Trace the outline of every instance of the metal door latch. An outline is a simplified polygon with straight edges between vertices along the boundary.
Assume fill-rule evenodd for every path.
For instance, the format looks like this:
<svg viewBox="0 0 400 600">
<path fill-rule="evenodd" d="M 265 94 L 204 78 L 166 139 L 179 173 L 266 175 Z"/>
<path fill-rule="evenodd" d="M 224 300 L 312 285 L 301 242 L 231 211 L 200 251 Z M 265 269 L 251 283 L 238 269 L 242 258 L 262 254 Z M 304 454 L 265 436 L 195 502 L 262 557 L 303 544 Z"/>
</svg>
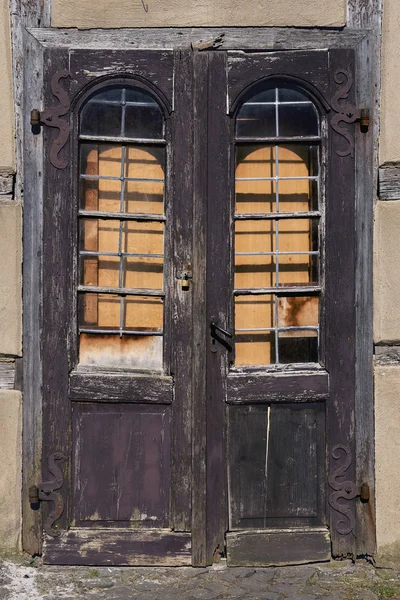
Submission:
<svg viewBox="0 0 400 600">
<path fill-rule="evenodd" d="M 223 328 L 219 325 L 217 323 L 216 317 L 212 316 L 210 320 L 210 325 L 212 342 L 211 349 L 212 352 L 217 352 L 216 340 L 219 342 L 229 350 L 231 350 L 231 345 L 217 334 L 221 334 L 231 339 L 233 338 L 233 334 L 229 331 Z"/>
</svg>

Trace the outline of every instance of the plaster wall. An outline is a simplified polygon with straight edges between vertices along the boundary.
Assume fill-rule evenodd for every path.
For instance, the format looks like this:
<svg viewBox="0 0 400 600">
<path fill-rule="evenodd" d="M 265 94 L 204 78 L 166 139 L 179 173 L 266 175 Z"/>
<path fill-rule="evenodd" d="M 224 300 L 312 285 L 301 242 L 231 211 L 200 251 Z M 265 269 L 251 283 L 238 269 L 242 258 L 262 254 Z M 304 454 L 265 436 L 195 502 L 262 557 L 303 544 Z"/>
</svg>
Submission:
<svg viewBox="0 0 400 600">
<path fill-rule="evenodd" d="M 84 0 L 52 0 L 51 23 L 53 27 L 97 27 L 101 28 L 124 27 L 174 27 L 199 26 L 340 26 L 345 24 L 346 0 L 170 0 Z"/>
<path fill-rule="evenodd" d="M 376 472 L 376 527 L 378 552 L 377 561 L 382 566 L 398 566 L 400 562 L 400 528 L 395 491 L 400 483 L 399 463 L 400 459 L 400 365 L 393 365 L 375 367 L 375 432 L 376 454 L 375 458 Z M 374 260 L 374 342 L 386 345 L 400 344 L 400 312 L 399 308 L 400 280 L 399 274 L 400 256 L 400 199 L 393 201 L 378 201 L 375 210 Z M 399 95 L 400 75 L 398 68 L 400 57 L 400 48 L 398 42 L 398 33 L 400 25 L 400 4 L 398 0 L 383 0 L 382 47 L 382 77 L 380 150 L 379 158 L 380 164 L 400 162 L 400 122 L 398 117 L 400 109 L 400 99 Z"/>
<path fill-rule="evenodd" d="M 21 340 L 22 301 L 21 303 L 22 273 L 21 259 L 22 247 L 21 205 L 11 199 L 3 198 L 0 202 L 0 255 L 1 259 L 0 266 L 0 354 L 20 356 L 22 352 Z"/>
<path fill-rule="evenodd" d="M 374 263 L 374 343 L 392 343 L 400 341 L 400 312 L 399 308 L 400 286 L 399 268 L 400 262 L 400 201 L 378 202 L 375 211 Z"/>
<path fill-rule="evenodd" d="M 0 113 L 0 129 L 1 133 L 0 156 L 0 168 L 12 170 L 15 166 L 14 151 L 14 123 L 13 100 L 11 72 L 11 46 L 9 12 L 9 5 L 8 0 L 0 0 L 0 104 L 1 108 Z"/>
<path fill-rule="evenodd" d="M 400 125 L 399 121 L 400 107 L 400 96 L 399 92 L 400 78 L 398 67 L 400 59 L 400 46 L 398 40 L 398 34 L 400 27 L 400 2 L 397 0 L 383 0 L 382 61 L 382 82 L 381 115 L 380 158 L 380 163 L 400 161 L 400 137 L 399 133 Z"/>
<path fill-rule="evenodd" d="M 378 561 L 383 566 L 399 565 L 400 557 L 400 531 L 397 496 L 395 492 L 400 487 L 400 438 L 399 434 L 400 422 L 400 366 L 380 366 L 375 368 L 375 403 L 376 425 L 376 516 L 378 555 Z"/>
<path fill-rule="evenodd" d="M 0 523 L 0 550 L 14 550 L 20 548 L 21 514 L 21 487 L 22 483 L 21 472 L 22 457 L 21 404 L 21 392 L 13 390 L 0 390 L 0 454 L 2 458 L 2 467 L 0 471 L 0 496 L 1 500 Z"/>
</svg>

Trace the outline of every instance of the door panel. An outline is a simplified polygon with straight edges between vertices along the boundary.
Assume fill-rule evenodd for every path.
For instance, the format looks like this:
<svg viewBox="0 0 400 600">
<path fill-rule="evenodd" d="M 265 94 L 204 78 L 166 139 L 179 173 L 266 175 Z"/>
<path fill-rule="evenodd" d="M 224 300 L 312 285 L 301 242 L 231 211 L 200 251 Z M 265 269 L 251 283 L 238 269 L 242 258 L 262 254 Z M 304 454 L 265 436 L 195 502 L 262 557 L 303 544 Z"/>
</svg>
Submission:
<svg viewBox="0 0 400 600">
<path fill-rule="evenodd" d="M 68 92 L 73 100 L 71 146 L 64 170 L 46 163 L 46 197 L 44 223 L 46 280 L 43 311 L 46 316 L 44 339 L 44 443 L 43 447 L 44 481 L 50 484 L 55 462 L 63 477 L 54 498 L 58 507 L 55 515 L 50 502 L 45 512 L 44 560 L 49 563 L 82 564 L 191 564 L 190 508 L 191 480 L 188 475 L 191 463 L 190 375 L 191 341 L 190 293 L 183 291 L 181 280 L 191 258 L 191 223 L 182 207 L 187 200 L 175 160 L 182 164 L 176 141 L 181 120 L 187 117 L 182 101 L 174 96 L 173 80 L 179 81 L 182 71 L 181 56 L 172 52 L 120 51 L 110 53 L 65 50 L 48 62 L 49 82 L 62 62 L 70 67 L 71 80 Z M 45 146 L 49 151 L 54 140 L 46 131 Z M 53 90 L 50 85 L 44 102 L 51 104 Z M 177 114 L 170 114 L 174 100 Z M 179 240 L 172 239 L 174 231 L 179 232 Z"/>
<path fill-rule="evenodd" d="M 301 404 L 276 404 L 259 406 L 229 406 L 229 438 L 230 522 L 230 530 L 275 527 L 280 527 L 284 522 L 287 527 L 321 526 L 325 523 L 324 480 L 325 437 L 325 416 L 323 403 L 312 404 L 305 407 Z"/>
<path fill-rule="evenodd" d="M 218 373 L 210 393 L 209 407 L 228 401 L 220 419 L 220 443 L 225 445 L 226 453 L 219 461 L 227 470 L 228 532 L 226 536 L 228 565 L 279 564 L 280 559 L 272 545 L 280 547 L 287 563 L 329 558 L 331 541 L 334 555 L 342 555 L 345 544 L 354 545 L 354 534 L 340 527 L 353 509 L 345 502 L 332 505 L 328 476 L 332 457 L 338 474 L 346 451 L 353 453 L 350 428 L 339 415 L 351 414 L 354 401 L 353 376 L 343 380 L 342 362 L 345 356 L 346 368 L 354 374 L 354 260 L 348 268 L 335 256 L 340 251 L 338 240 L 354 249 L 354 159 L 340 149 L 340 135 L 330 127 L 332 97 L 340 95 L 338 72 L 349 68 L 351 51 L 321 51 L 243 55 L 228 52 L 225 66 L 214 64 L 222 79 L 227 72 L 231 147 L 236 137 L 236 156 L 225 155 L 225 171 L 229 173 L 227 191 L 219 194 L 219 202 L 209 196 L 208 209 L 216 225 L 208 228 L 208 286 L 216 289 L 209 293 L 208 315 L 215 315 L 225 332 L 214 337 L 208 361 L 210 377 Z M 212 89 L 208 108 L 214 116 L 218 109 Z M 347 330 L 334 316 L 346 312 Z M 213 129 L 211 134 L 218 144 L 219 131 Z M 347 446 L 342 455 L 333 445 Z M 333 343 L 332 330 L 336 331 L 338 345 Z M 338 339 L 347 341 L 346 352 Z M 230 223 L 225 218 L 229 206 Z M 233 340 L 225 334 L 234 331 Z M 335 166 L 326 171 L 326 163 Z M 227 425 L 228 438 L 223 437 Z M 218 494 L 223 497 L 220 484 Z"/>
<path fill-rule="evenodd" d="M 74 519 L 76 526 L 115 526 L 157 528 L 168 527 L 170 470 L 170 407 L 126 404 L 122 406 L 105 404 L 75 403 L 73 413 L 73 443 L 75 451 L 74 470 L 75 510 Z"/>
</svg>

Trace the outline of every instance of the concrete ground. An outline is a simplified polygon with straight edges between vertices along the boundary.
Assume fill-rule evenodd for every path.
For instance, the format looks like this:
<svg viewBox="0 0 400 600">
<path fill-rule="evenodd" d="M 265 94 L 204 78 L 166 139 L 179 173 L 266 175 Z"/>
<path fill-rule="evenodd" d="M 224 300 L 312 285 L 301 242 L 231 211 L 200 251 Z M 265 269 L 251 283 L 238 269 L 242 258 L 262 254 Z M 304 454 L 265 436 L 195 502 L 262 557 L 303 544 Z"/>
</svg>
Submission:
<svg viewBox="0 0 400 600">
<path fill-rule="evenodd" d="M 64 567 L 42 566 L 39 559 L 32 560 L 20 555 L 2 560 L 0 568 L 0 600 L 128 600 L 132 599 L 149 600 L 216 600 L 220 599 L 239 600 L 249 599 L 256 600 L 369 600 L 400 599 L 400 572 L 392 569 L 378 569 L 363 561 L 352 562 L 346 561 L 287 567 L 253 568 L 226 568 L 223 562 L 207 569 L 193 569 L 189 567 L 174 568 L 132 567 L 119 568 L 99 567 Z"/>
</svg>

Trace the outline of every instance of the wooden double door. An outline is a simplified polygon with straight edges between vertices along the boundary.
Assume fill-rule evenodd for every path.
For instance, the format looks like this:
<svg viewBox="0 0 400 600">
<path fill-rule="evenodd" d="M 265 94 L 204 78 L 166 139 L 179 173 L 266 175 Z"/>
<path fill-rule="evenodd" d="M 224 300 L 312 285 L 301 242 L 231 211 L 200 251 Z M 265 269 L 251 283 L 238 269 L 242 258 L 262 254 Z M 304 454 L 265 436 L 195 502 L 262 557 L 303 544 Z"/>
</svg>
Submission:
<svg viewBox="0 0 400 600">
<path fill-rule="evenodd" d="M 63 564 L 207 565 L 226 556 L 229 565 L 261 565 L 306 562 L 355 553 L 357 487 L 355 480 L 354 406 L 355 385 L 355 265 L 354 58 L 352 50 L 333 50 L 257 53 L 215 51 L 79 50 L 64 49 L 49 53 L 45 68 L 44 167 L 43 253 L 43 480 L 38 487 L 43 516 L 45 562 Z M 57 124 L 45 120 L 51 113 Z"/>
</svg>

